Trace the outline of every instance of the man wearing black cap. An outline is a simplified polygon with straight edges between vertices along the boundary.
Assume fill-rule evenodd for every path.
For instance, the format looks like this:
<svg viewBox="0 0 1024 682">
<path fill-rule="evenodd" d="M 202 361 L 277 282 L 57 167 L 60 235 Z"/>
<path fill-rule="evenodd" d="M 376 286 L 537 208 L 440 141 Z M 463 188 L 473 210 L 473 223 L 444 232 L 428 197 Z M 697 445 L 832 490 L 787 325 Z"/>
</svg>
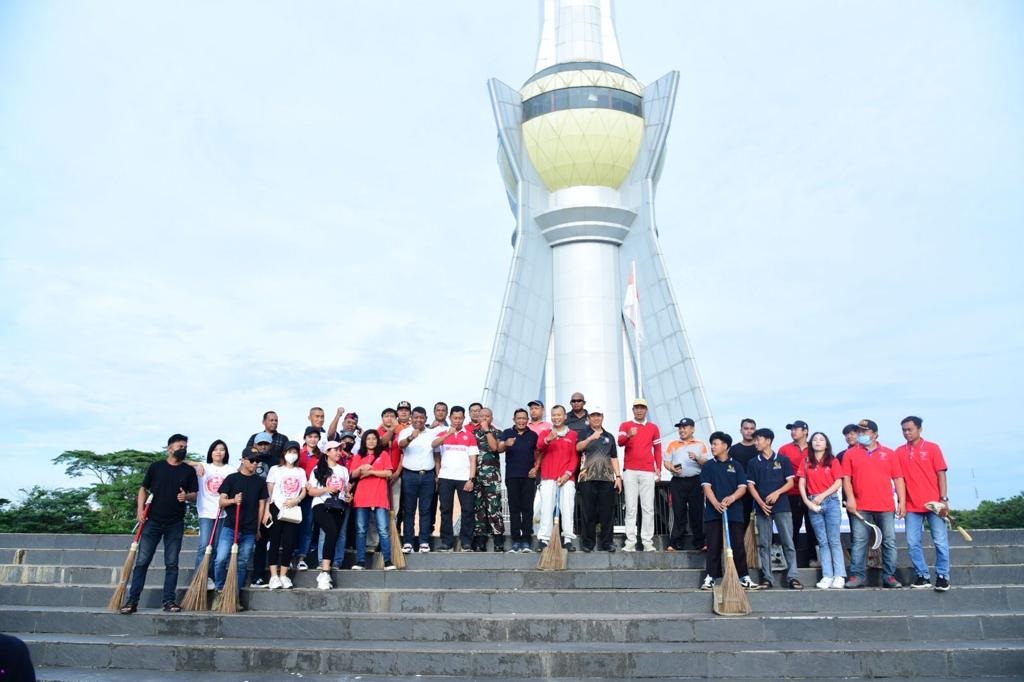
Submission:
<svg viewBox="0 0 1024 682">
<path fill-rule="evenodd" d="M 528 428 L 534 433 L 538 435 L 542 432 L 552 428 L 551 422 L 544 419 L 545 415 L 545 406 L 542 400 L 535 399 L 530 401 L 527 405 L 529 412 Z"/>
<path fill-rule="evenodd" d="M 583 433 L 583 439 L 577 442 L 576 449 L 582 455 L 580 467 L 579 490 L 582 500 L 581 548 L 585 552 L 599 551 L 614 552 L 616 548 L 612 542 L 614 513 L 617 501 L 617 494 L 623 490 L 615 436 L 603 428 L 604 409 L 596 406 L 589 411 L 589 426 Z M 595 534 L 598 523 L 601 527 L 600 537 Z"/>
<path fill-rule="evenodd" d="M 688 523 L 692 535 L 695 549 L 702 549 L 704 545 L 703 519 L 704 509 L 704 496 L 700 481 L 701 468 L 710 457 L 709 450 L 704 442 L 694 438 L 695 421 L 689 418 L 683 418 L 674 425 L 678 431 L 678 437 L 670 442 L 664 452 L 663 467 L 672 474 L 669 484 L 672 501 L 673 522 L 672 531 L 666 551 L 684 550 L 683 538 Z"/>
<path fill-rule="evenodd" d="M 859 427 L 854 424 L 848 424 L 842 429 L 842 434 L 847 444 L 847 448 L 836 454 L 836 458 L 841 462 L 849 449 L 858 445 L 857 439 L 859 434 Z"/>
<path fill-rule="evenodd" d="M 799 492 L 798 486 L 794 486 L 788 493 L 790 510 L 792 514 L 794 543 L 798 550 L 802 544 L 810 553 L 812 566 L 818 566 L 816 555 L 817 543 L 808 515 L 808 511 Z M 802 420 L 797 420 L 785 426 L 790 430 L 792 441 L 779 448 L 778 454 L 784 456 L 790 461 L 793 471 L 798 471 L 807 459 L 809 453 L 808 434 L 809 428 L 807 423 Z M 799 542 L 801 538 L 800 529 L 805 525 L 806 534 L 804 543 Z"/>
</svg>

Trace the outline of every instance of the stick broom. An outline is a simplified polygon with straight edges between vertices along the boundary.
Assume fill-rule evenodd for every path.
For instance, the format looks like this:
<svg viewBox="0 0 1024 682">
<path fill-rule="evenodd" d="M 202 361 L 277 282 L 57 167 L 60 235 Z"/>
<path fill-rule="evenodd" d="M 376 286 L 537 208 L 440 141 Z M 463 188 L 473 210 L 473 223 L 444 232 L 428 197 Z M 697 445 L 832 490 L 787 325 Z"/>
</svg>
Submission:
<svg viewBox="0 0 1024 682">
<path fill-rule="evenodd" d="M 751 613 L 752 609 L 747 596 L 741 584 L 734 561 L 726 510 L 723 514 L 723 578 L 721 586 L 715 590 L 714 599 L 715 599 L 714 610 L 718 615 L 746 615 Z"/>
<path fill-rule="evenodd" d="M 207 585 L 214 541 L 216 539 L 220 518 L 216 518 L 210 540 L 204 552 L 204 556 L 199 567 L 196 571 L 181 605 L 182 609 L 188 611 L 204 611 L 208 609 L 208 592 Z"/>
<path fill-rule="evenodd" d="M 121 571 L 120 579 L 108 604 L 108 608 L 113 611 L 118 611 L 121 607 L 125 597 L 128 581 L 136 560 L 139 543 L 148 515 L 153 498 L 151 493 L 146 500 L 141 520 L 137 525 L 137 529 Z"/>
<path fill-rule="evenodd" d="M 236 515 L 234 531 L 234 540 L 231 550 L 227 575 L 223 588 L 220 609 L 221 613 L 236 613 L 239 609 L 238 557 L 239 547 L 239 525 L 241 513 L 240 505 L 236 505 Z"/>
<path fill-rule="evenodd" d="M 565 570 L 567 566 L 567 551 L 563 548 L 561 542 L 560 523 L 559 488 L 555 487 L 556 502 L 554 511 L 551 538 L 541 554 L 538 566 L 538 570 Z"/>
</svg>

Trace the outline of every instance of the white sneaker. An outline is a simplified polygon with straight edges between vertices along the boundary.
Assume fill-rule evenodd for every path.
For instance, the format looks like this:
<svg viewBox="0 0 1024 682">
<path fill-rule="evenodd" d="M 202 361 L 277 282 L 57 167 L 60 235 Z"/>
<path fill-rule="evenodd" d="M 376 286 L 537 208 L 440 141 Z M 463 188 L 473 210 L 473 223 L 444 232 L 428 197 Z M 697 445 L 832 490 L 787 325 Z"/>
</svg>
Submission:
<svg viewBox="0 0 1024 682">
<path fill-rule="evenodd" d="M 413 547 L 411 543 L 405 543 L 402 547 L 402 553 L 405 554 L 411 554 L 413 551 Z"/>
<path fill-rule="evenodd" d="M 706 575 L 706 576 L 702 584 L 700 589 L 705 590 L 712 590 L 714 587 L 714 579 L 710 575 Z"/>
<path fill-rule="evenodd" d="M 281 587 L 284 589 L 293 589 L 293 583 L 291 579 L 286 575 L 280 577 Z"/>
<path fill-rule="evenodd" d="M 422 553 L 428 553 L 432 550 L 430 550 L 430 545 L 427 543 L 421 543 L 419 546 L 419 552 Z"/>
<path fill-rule="evenodd" d="M 644 552 L 656 552 L 658 551 L 654 545 L 646 545 L 642 548 Z"/>
<path fill-rule="evenodd" d="M 269 582 L 268 589 L 271 590 L 278 589 L 282 588 L 282 582 L 280 578 L 276 576 L 272 576 Z"/>
<path fill-rule="evenodd" d="M 844 588 L 845 584 L 845 578 L 841 576 L 837 576 L 832 579 L 832 583 L 831 587 L 835 589 L 839 589 Z"/>
<path fill-rule="evenodd" d="M 321 571 L 317 578 L 317 588 L 321 590 L 330 590 L 332 586 L 331 578 L 329 572 Z"/>
<path fill-rule="evenodd" d="M 305 560 L 300 558 L 296 566 L 296 570 L 303 571 L 308 569 L 308 566 Z"/>
<path fill-rule="evenodd" d="M 744 589 L 751 590 L 756 590 L 760 589 L 758 584 L 756 583 L 747 575 L 740 579 L 740 584 Z"/>
<path fill-rule="evenodd" d="M 828 589 L 833 587 L 834 578 L 830 576 L 824 576 L 820 581 L 816 583 L 816 587 L 820 589 Z"/>
<path fill-rule="evenodd" d="M 631 543 L 628 542 L 623 546 L 622 551 L 627 552 L 636 552 L 635 542 Z"/>
<path fill-rule="evenodd" d="M 212 578 L 208 578 L 206 588 L 207 586 L 207 590 L 215 590 L 216 588 L 215 582 Z"/>
</svg>

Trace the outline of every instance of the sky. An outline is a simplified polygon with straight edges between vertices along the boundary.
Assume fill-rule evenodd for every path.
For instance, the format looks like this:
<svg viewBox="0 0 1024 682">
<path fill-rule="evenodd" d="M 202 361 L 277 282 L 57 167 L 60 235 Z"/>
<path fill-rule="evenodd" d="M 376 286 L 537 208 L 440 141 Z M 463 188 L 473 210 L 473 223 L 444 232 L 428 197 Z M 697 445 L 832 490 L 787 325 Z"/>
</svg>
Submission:
<svg viewBox="0 0 1024 682">
<path fill-rule="evenodd" d="M 539 3 L 522 0 L 407 2 L 40 3 L 10 0 L 0 4 L 0 426 L 5 442 L 0 497 L 18 498 L 20 488 L 79 485 L 48 462 L 65 450 L 160 449 L 171 432 L 185 432 L 195 452 L 223 437 L 237 454 L 268 408 L 279 412 L 281 432 L 300 437 L 310 405 L 355 410 L 372 426 L 381 409 L 398 401 L 467 403 L 480 397 L 510 261 L 512 220 L 496 164 L 496 133 L 485 84 L 492 76 L 518 87 L 532 74 L 539 31 Z M 1024 242 L 1024 8 L 1019 2 L 710 2 L 630 0 L 615 6 L 624 65 L 645 84 L 675 69 L 682 79 L 656 204 L 662 247 L 716 421 L 735 434 L 747 415 L 785 436 L 784 424 L 802 418 L 835 439 L 847 422 L 874 418 L 887 445 L 900 444 L 899 419 L 911 413 L 925 418 L 925 436 L 942 444 L 949 461 L 952 505 L 963 508 L 1024 490 L 1020 388 L 1024 383 L 1024 275 L 1018 261 Z"/>
</svg>

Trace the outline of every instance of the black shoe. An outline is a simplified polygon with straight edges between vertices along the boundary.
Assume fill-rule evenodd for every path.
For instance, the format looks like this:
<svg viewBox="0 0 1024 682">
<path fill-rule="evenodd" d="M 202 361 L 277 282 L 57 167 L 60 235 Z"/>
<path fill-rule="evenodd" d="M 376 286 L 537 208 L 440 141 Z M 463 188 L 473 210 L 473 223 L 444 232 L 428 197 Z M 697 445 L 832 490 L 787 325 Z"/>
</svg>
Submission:
<svg viewBox="0 0 1024 682">
<path fill-rule="evenodd" d="M 950 590 L 950 585 L 948 579 L 944 576 L 937 576 L 936 581 L 934 586 L 934 590 L 938 592 L 944 592 Z"/>
<path fill-rule="evenodd" d="M 585 553 L 589 553 L 593 552 L 593 547 L 585 546 L 585 545 L 581 547 L 581 550 Z"/>
<path fill-rule="evenodd" d="M 495 541 L 493 545 L 493 551 L 496 553 L 504 553 L 505 551 L 504 542 Z"/>
<path fill-rule="evenodd" d="M 606 546 L 603 551 L 605 551 L 609 553 L 613 553 L 617 551 L 617 547 L 613 544 Z"/>
<path fill-rule="evenodd" d="M 568 541 L 564 543 L 563 547 L 569 552 L 574 552 L 577 550 L 572 542 L 573 541 Z"/>
<path fill-rule="evenodd" d="M 263 577 L 258 577 L 253 583 L 252 581 L 251 587 L 256 588 L 267 588 L 270 582 Z"/>
<path fill-rule="evenodd" d="M 136 603 L 129 602 L 120 608 L 119 613 L 122 615 L 129 615 L 133 614 L 137 612 L 138 606 Z"/>
<path fill-rule="evenodd" d="M 453 551 L 453 547 L 449 545 L 445 545 L 443 544 L 438 547 L 437 551 L 440 552 L 445 552 L 449 553 Z"/>
<path fill-rule="evenodd" d="M 538 543 L 538 550 L 542 552 L 542 551 L 548 547 L 548 543 L 546 541 L 540 540 Z"/>
<path fill-rule="evenodd" d="M 931 588 L 932 585 L 929 579 L 919 575 L 913 581 L 910 586 L 912 589 L 916 589 Z"/>
<path fill-rule="evenodd" d="M 182 611 L 182 607 L 172 600 L 170 600 L 163 603 L 162 607 L 165 612 L 177 613 Z"/>
</svg>

